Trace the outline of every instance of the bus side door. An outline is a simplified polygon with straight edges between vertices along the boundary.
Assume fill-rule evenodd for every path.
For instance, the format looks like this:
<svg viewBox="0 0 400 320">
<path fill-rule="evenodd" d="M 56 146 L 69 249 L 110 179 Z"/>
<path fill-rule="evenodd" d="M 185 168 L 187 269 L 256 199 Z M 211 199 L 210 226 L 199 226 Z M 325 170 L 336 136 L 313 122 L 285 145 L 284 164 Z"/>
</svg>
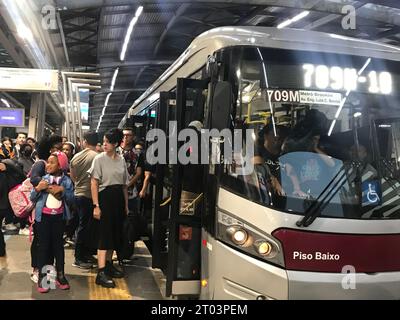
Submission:
<svg viewBox="0 0 400 320">
<path fill-rule="evenodd" d="M 161 269 L 165 273 L 167 272 L 168 258 L 168 234 L 169 232 L 168 223 L 170 215 L 172 187 L 172 167 L 168 164 L 159 164 L 156 165 L 156 178 L 154 200 L 152 235 L 152 267 Z M 169 92 L 161 92 L 160 95 L 159 105 L 157 115 L 156 128 L 161 130 L 168 135 L 169 129 L 169 120 L 174 119 L 176 110 L 176 98 L 175 93 Z M 166 150 L 169 150 L 169 138 L 167 138 L 167 143 Z"/>
<path fill-rule="evenodd" d="M 168 254 L 168 260 L 166 290 L 166 296 L 197 296 L 200 294 L 201 240 L 201 228 L 202 200 L 203 190 L 200 191 L 192 189 L 198 187 L 203 188 L 204 186 L 202 179 L 196 180 L 194 176 L 203 177 L 201 172 L 204 168 L 200 161 L 200 157 L 198 157 L 198 164 L 192 164 L 182 165 L 178 159 L 177 164 L 172 164 L 172 184 L 171 207 L 169 223 Z M 203 80 L 185 79 L 179 78 L 177 83 L 176 116 L 177 133 L 188 126 L 190 122 L 196 120 L 204 123 L 204 108 L 205 98 L 203 93 L 208 85 L 209 80 Z M 178 152 L 183 143 L 178 141 Z M 191 153 L 192 146 L 186 151 Z"/>
</svg>

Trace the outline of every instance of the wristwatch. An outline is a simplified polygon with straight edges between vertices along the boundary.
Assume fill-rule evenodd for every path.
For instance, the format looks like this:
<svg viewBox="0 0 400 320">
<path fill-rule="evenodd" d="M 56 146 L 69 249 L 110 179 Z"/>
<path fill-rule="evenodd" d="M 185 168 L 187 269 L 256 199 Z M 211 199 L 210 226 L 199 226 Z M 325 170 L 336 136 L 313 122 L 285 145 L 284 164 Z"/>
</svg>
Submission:
<svg viewBox="0 0 400 320">
<path fill-rule="evenodd" d="M 93 204 L 93 208 L 99 207 L 99 204 Z"/>
</svg>

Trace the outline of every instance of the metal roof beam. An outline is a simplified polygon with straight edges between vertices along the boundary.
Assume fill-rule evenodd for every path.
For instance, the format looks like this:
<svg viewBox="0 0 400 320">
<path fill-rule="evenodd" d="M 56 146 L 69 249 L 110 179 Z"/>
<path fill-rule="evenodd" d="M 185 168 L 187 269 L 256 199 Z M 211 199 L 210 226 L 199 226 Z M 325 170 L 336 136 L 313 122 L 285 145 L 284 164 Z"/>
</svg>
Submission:
<svg viewBox="0 0 400 320">
<path fill-rule="evenodd" d="M 160 60 L 154 59 L 156 60 L 138 60 L 128 61 L 122 62 L 118 60 L 110 61 L 100 61 L 99 66 L 98 64 L 98 69 L 114 68 L 121 67 L 142 66 L 147 65 L 151 66 L 151 65 L 155 66 L 170 65 L 175 61 L 171 60 Z"/>
<path fill-rule="evenodd" d="M 218 4 L 241 4 L 249 6 L 256 5 L 303 9 L 307 6 L 307 1 L 303 0 L 218 0 Z M 346 5 L 353 5 L 355 4 L 354 0 L 344 0 L 340 2 L 336 1 L 325 0 L 318 3 L 319 4 L 308 10 L 322 12 L 326 14 L 333 14 L 342 15 L 342 8 Z M 83 2 L 80 0 L 58 0 L 57 4 L 62 7 L 65 6 L 70 9 L 73 9 L 89 7 L 112 6 L 107 0 L 86 0 Z M 386 10 L 386 13 L 378 13 L 375 17 L 372 11 L 380 11 L 376 10 L 366 9 L 358 13 L 359 17 L 393 24 L 400 25 L 400 22 L 393 23 L 390 21 L 398 21 L 400 18 L 397 14 Z M 198 4 L 207 5 L 211 5 L 215 4 L 215 0 L 164 0 L 163 4 L 184 4 L 193 5 Z M 113 0 L 112 5 L 116 6 L 119 5 L 139 5 L 154 4 L 154 0 Z M 382 9 L 384 5 L 390 6 L 394 4 L 398 8 L 397 0 L 358 0 L 365 4 L 373 2 L 378 4 Z M 385 17 L 390 19 L 385 19 Z"/>
<path fill-rule="evenodd" d="M 190 6 L 190 4 L 182 4 L 175 13 L 173 17 L 169 22 L 165 28 L 161 36 L 160 37 L 158 42 L 155 48 L 153 53 L 153 57 L 155 57 L 159 51 L 160 47 L 162 43 L 166 37 L 168 32 L 172 27 L 175 23 L 184 13 Z"/>
<path fill-rule="evenodd" d="M 25 57 L 20 53 L 20 50 L 18 50 L 18 45 L 15 43 L 9 38 L 8 38 L 1 28 L 0 31 L 0 42 L 3 48 L 7 51 L 9 55 L 18 67 L 30 67 L 27 62 Z"/>
<path fill-rule="evenodd" d="M 142 92 L 146 90 L 147 90 L 147 86 L 146 88 L 138 88 L 120 89 L 112 91 L 108 90 L 97 91 L 90 94 L 97 95 L 102 95 L 110 93 L 117 94 L 124 94 L 127 92 Z"/>
<path fill-rule="evenodd" d="M 377 33 L 374 37 L 373 35 L 373 39 L 380 39 L 390 37 L 396 35 L 400 33 L 400 26 L 396 26 L 396 27 L 391 28 L 388 30 L 381 32 Z"/>
</svg>

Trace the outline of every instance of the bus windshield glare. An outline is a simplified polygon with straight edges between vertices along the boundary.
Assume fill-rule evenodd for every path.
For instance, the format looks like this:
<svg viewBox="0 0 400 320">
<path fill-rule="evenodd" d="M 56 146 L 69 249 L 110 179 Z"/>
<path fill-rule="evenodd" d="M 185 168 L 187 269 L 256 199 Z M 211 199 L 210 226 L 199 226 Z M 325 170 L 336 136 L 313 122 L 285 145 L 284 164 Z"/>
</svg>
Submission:
<svg viewBox="0 0 400 320">
<path fill-rule="evenodd" d="M 313 214 L 323 217 L 362 219 L 398 219 L 400 215 L 400 99 L 398 90 L 400 83 L 400 62 L 349 55 L 263 48 L 235 47 L 223 50 L 222 56 L 228 70 L 225 75 L 232 84 L 236 102 L 232 117 L 234 128 L 254 129 L 255 154 L 253 159 L 255 167 L 251 175 L 241 175 L 238 166 L 226 165 L 223 180 L 224 187 L 260 204 L 293 214 L 308 215 Z"/>
</svg>

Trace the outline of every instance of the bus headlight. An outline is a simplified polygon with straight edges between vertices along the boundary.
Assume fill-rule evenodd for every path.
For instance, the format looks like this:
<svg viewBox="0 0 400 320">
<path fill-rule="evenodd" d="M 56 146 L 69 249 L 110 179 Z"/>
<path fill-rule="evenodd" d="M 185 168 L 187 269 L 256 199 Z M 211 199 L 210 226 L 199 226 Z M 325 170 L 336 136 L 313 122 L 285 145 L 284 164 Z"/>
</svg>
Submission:
<svg viewBox="0 0 400 320">
<path fill-rule="evenodd" d="M 235 248 L 235 247 L 244 253 L 280 266 L 284 266 L 284 258 L 279 241 L 272 236 L 252 225 L 230 215 L 222 212 L 218 212 L 218 224 L 217 238 L 221 241 Z"/>
<path fill-rule="evenodd" d="M 249 239 L 249 235 L 247 231 L 241 227 L 239 226 L 232 226 L 228 228 L 227 227 L 226 232 L 227 234 L 230 238 L 232 242 L 238 245 L 243 246 L 244 246 Z"/>
<path fill-rule="evenodd" d="M 265 240 L 257 240 L 254 244 L 255 249 L 259 255 L 260 254 L 262 256 L 268 256 L 272 257 L 273 253 L 274 255 L 273 245 L 267 241 Z"/>
</svg>

